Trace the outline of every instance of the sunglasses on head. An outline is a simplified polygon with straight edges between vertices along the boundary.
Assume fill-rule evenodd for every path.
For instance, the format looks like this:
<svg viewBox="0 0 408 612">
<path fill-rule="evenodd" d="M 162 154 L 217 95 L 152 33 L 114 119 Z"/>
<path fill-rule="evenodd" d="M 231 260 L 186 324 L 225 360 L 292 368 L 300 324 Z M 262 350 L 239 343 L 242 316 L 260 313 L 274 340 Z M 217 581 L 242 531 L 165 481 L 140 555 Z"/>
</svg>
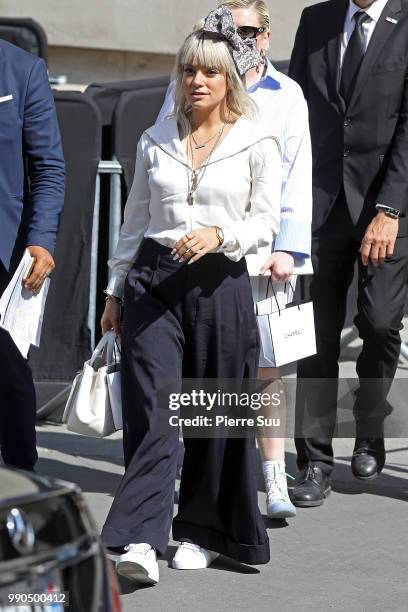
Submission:
<svg viewBox="0 0 408 612">
<path fill-rule="evenodd" d="M 239 35 L 242 39 L 255 38 L 260 34 L 266 32 L 266 28 L 264 27 L 246 26 L 242 26 L 236 29 Z"/>
</svg>

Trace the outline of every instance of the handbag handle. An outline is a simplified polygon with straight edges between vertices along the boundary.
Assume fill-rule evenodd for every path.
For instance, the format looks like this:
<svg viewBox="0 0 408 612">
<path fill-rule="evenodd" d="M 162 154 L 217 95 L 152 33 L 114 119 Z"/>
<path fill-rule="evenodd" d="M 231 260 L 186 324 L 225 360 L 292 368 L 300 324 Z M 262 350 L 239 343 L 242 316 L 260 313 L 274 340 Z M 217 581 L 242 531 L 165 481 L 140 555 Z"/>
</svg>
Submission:
<svg viewBox="0 0 408 612">
<path fill-rule="evenodd" d="M 116 365 L 120 362 L 121 350 L 120 344 L 120 340 L 119 335 L 118 337 L 114 331 L 107 332 L 110 336 L 107 342 L 106 349 L 106 366 Z"/>
<path fill-rule="evenodd" d="M 96 346 L 93 352 L 89 362 L 90 366 L 94 366 L 93 365 L 99 356 L 100 357 L 109 339 L 109 334 L 113 333 L 112 332 L 108 332 L 103 335 L 103 336 L 99 342 Z"/>
<path fill-rule="evenodd" d="M 113 357 L 116 341 L 117 343 L 117 337 L 114 331 L 110 330 L 105 333 L 95 348 L 89 363 L 92 368 L 98 359 L 103 358 L 103 362 L 107 365 L 111 365 L 113 362 Z M 115 364 L 116 362 L 116 356 L 115 358 Z"/>
<path fill-rule="evenodd" d="M 121 345 L 119 336 L 115 336 L 115 341 L 113 346 L 112 357 L 110 364 L 114 364 L 116 366 L 120 363 L 121 359 Z"/>
</svg>

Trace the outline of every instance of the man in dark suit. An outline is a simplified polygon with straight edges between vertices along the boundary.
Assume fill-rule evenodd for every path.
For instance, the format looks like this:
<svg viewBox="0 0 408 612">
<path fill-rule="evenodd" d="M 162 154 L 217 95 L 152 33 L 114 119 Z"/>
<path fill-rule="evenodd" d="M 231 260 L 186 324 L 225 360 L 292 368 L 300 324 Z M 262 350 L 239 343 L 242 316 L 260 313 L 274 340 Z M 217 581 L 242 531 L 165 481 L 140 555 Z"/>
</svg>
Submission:
<svg viewBox="0 0 408 612">
<path fill-rule="evenodd" d="M 388 411 L 386 399 L 396 370 L 400 349 L 400 332 L 405 303 L 408 274 L 408 225 L 406 216 L 408 201 L 408 0 L 330 0 L 306 8 L 302 15 L 290 64 L 290 74 L 301 86 L 309 106 L 313 154 L 313 239 L 312 254 L 315 273 L 310 282 L 310 296 L 314 302 L 318 353 L 299 363 L 296 415 L 296 441 L 300 474 L 292 493 L 294 503 L 299 506 L 316 506 L 322 504 L 330 489 L 330 476 L 333 466 L 332 438 L 336 422 L 338 365 L 341 331 L 344 324 L 347 292 L 358 260 L 358 314 L 355 321 L 364 345 L 357 361 L 357 373 L 360 379 L 354 409 L 356 424 L 356 441 L 351 465 L 354 476 L 364 480 L 376 477 L 383 468 L 385 460 L 383 425 Z"/>
<path fill-rule="evenodd" d="M 60 215 L 64 199 L 64 163 L 58 126 L 53 98 L 48 82 L 46 66 L 42 60 L 0 39 L 0 295 L 4 291 L 26 247 L 35 259 L 33 271 L 24 286 L 31 291 L 38 291 L 54 267 L 53 254 Z M 35 432 L 36 406 L 35 393 L 31 371 L 26 360 L 22 356 L 8 333 L 0 328 L 0 443 L 3 460 L 7 464 L 32 471 L 37 459 Z"/>
</svg>

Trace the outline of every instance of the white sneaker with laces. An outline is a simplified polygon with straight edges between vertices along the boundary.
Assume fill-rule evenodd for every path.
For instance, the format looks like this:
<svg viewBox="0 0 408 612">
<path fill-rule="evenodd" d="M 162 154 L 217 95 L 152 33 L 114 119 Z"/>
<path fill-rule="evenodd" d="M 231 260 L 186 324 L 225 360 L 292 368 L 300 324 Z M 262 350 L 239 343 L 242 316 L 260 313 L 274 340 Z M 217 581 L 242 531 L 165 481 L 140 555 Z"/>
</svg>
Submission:
<svg viewBox="0 0 408 612">
<path fill-rule="evenodd" d="M 141 543 L 137 544 L 130 544 L 124 547 L 126 552 L 120 556 L 116 563 L 116 571 L 121 575 L 140 584 L 153 585 L 158 583 L 159 579 L 159 568 L 156 557 L 156 551 L 148 543 Z"/>
<path fill-rule="evenodd" d="M 276 519 L 288 518 L 296 516 L 296 509 L 290 500 L 287 487 L 287 482 L 284 462 L 269 462 L 272 466 L 272 470 L 265 474 L 265 480 L 267 499 L 267 514 L 269 518 Z"/>
<path fill-rule="evenodd" d="M 172 561 L 172 567 L 181 570 L 194 570 L 207 568 L 220 554 L 206 549 L 205 549 L 197 545 L 187 542 L 181 542 L 181 543 Z"/>
</svg>

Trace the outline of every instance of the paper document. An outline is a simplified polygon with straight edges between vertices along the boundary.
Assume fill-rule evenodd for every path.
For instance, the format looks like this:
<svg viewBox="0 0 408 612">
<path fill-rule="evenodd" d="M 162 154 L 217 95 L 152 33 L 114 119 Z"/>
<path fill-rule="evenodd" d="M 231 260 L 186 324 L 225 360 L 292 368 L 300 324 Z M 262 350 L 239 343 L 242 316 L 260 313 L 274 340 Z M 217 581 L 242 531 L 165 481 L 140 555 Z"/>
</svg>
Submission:
<svg viewBox="0 0 408 612">
<path fill-rule="evenodd" d="M 46 299 L 49 287 L 49 277 L 45 280 L 40 291 L 37 295 L 31 291 L 26 290 L 23 285 L 23 280 L 32 263 L 32 259 L 27 249 L 9 284 L 0 298 L 0 326 L 4 329 L 9 332 L 20 351 L 24 356 L 25 348 L 27 355 L 29 345 L 39 346 L 44 311 Z"/>
</svg>

